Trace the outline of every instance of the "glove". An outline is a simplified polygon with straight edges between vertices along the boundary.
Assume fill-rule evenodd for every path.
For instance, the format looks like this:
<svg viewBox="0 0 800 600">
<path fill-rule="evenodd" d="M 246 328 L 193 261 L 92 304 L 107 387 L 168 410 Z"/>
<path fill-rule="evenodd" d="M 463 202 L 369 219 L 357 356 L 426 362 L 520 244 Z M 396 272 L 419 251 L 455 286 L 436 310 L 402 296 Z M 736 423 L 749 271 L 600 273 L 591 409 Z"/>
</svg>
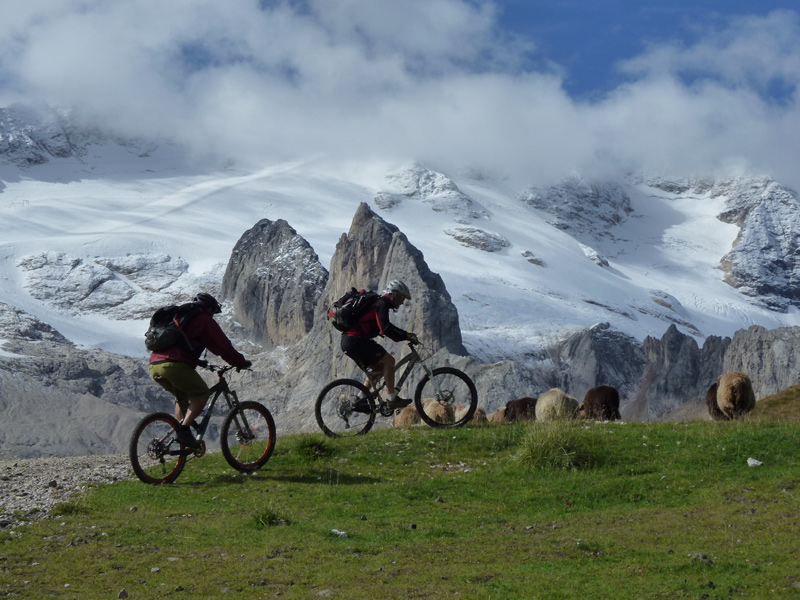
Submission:
<svg viewBox="0 0 800 600">
<path fill-rule="evenodd" d="M 196 364 L 202 368 L 207 368 L 209 363 L 205 360 L 198 360 Z"/>
<path fill-rule="evenodd" d="M 252 361 L 248 360 L 245 360 L 243 364 L 240 366 L 236 368 L 237 372 L 241 370 L 242 369 L 249 369 L 252 365 Z"/>
<path fill-rule="evenodd" d="M 418 338 L 416 334 L 414 333 L 409 332 L 407 336 L 407 340 L 412 344 L 418 344 L 420 343 Z"/>
</svg>

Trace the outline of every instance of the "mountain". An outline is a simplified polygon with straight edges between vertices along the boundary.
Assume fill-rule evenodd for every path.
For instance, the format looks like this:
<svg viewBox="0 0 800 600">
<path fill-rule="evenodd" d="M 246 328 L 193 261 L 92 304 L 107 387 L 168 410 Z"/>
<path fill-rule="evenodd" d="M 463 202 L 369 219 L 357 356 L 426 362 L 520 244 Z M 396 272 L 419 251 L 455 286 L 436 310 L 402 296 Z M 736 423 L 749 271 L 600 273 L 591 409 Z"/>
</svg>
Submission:
<svg viewBox="0 0 800 600">
<path fill-rule="evenodd" d="M 447 302 L 434 310 L 456 310 L 460 336 L 452 360 L 486 381 L 482 397 L 497 405 L 504 395 L 491 396 L 490 370 L 506 388 L 504 394 L 534 395 L 547 385 L 570 387 L 577 396 L 603 373 L 628 392 L 627 405 L 638 418 L 661 417 L 704 388 L 704 382 L 657 387 L 665 396 L 643 394 L 640 382 L 649 364 L 662 364 L 671 353 L 654 350 L 652 345 L 681 337 L 687 360 L 697 360 L 711 340 L 726 340 L 755 326 L 767 331 L 798 326 L 798 195 L 766 176 L 722 180 L 630 173 L 597 181 L 571 176 L 556 185 L 522 184 L 472 168 L 446 174 L 416 162 L 343 164 L 320 158 L 248 169 L 226 160 L 198 159 L 184 149 L 164 141 L 125 139 L 82 126 L 69 112 L 13 106 L 0 111 L 0 203 L 2 235 L 0 302 L 17 316 L 0 330 L 1 395 L 10 394 L 15 366 L 39 343 L 80 356 L 82 361 L 119 356 L 123 377 L 135 381 L 147 355 L 141 342 L 147 319 L 156 306 L 188 299 L 201 288 L 227 297 L 224 323 L 246 354 L 259 356 L 264 376 L 284 377 L 293 346 L 312 333 L 328 271 L 340 271 L 331 264 L 363 205 L 407 239 L 403 256 L 414 257 L 414 273 L 429 270 L 441 280 Z M 237 255 L 251 269 L 263 269 L 258 288 L 242 289 L 228 272 Z M 726 346 L 704 361 L 708 372 L 728 366 Z M 90 367 L 80 379 L 91 397 L 91 380 L 109 377 L 106 368 Z M 251 242 L 268 229 L 273 244 L 258 254 Z M 627 365 L 605 370 L 596 360 L 612 362 L 614 355 L 628 357 Z M 43 341 L 19 331 L 46 331 L 54 338 Z M 282 308 L 270 299 L 294 291 Z M 419 318 L 402 308 L 396 318 Z M 364 285 L 376 285 L 381 277 L 371 277 Z M 149 410 L 151 398 L 135 410 Z M 259 302 L 269 314 L 259 317 Z M 291 291 L 292 280 L 304 285 Z"/>
</svg>

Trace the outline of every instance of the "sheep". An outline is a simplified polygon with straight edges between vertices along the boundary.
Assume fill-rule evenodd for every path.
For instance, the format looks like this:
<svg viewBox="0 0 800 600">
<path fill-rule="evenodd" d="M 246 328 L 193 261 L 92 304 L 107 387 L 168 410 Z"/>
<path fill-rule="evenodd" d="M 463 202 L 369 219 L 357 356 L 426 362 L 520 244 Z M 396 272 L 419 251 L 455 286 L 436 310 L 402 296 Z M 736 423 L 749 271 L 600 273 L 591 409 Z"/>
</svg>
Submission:
<svg viewBox="0 0 800 600">
<path fill-rule="evenodd" d="M 495 410 L 487 419 L 491 422 L 497 422 L 502 423 L 506 422 L 506 417 L 505 415 L 506 409 L 505 405 Z"/>
<path fill-rule="evenodd" d="M 736 419 L 753 410 L 756 402 L 750 378 L 746 373 L 738 371 L 722 374 L 717 381 L 717 404 L 720 411 L 729 419 Z"/>
<path fill-rule="evenodd" d="M 415 425 L 420 423 L 421 419 L 414 406 L 406 406 L 394 416 L 393 425 L 396 427 Z"/>
<path fill-rule="evenodd" d="M 601 385 L 589 389 L 586 393 L 584 399 L 579 408 L 579 413 L 582 418 L 609 421 L 620 419 L 621 417 L 619 410 L 620 400 L 618 391 L 614 387 L 606 385 Z"/>
<path fill-rule="evenodd" d="M 476 409 L 470 421 L 472 423 L 483 422 L 487 422 L 486 412 L 481 408 L 476 408 Z M 454 404 L 455 421 L 459 421 L 465 416 L 467 411 L 469 407 L 462 404 Z"/>
<path fill-rule="evenodd" d="M 432 398 L 426 398 L 423 402 L 423 410 L 428 417 L 438 423 L 453 423 L 455 420 L 455 415 L 453 407 L 451 406 L 444 405 Z"/>
<path fill-rule="evenodd" d="M 568 395 L 563 391 L 554 387 L 540 396 L 537 402 L 535 411 L 537 421 L 544 421 L 563 420 L 572 418 L 577 415 L 578 407 L 578 401 L 573 397 Z"/>
<path fill-rule="evenodd" d="M 486 423 L 488 420 L 486 412 L 483 408 L 477 408 L 470 422 L 473 423 Z"/>
<path fill-rule="evenodd" d="M 707 392 L 706 391 L 705 402 L 711 419 L 715 421 L 720 421 L 727 420 L 726 416 L 719 408 L 717 401 L 718 382 L 714 382 L 709 388 Z"/>
<path fill-rule="evenodd" d="M 528 420 L 532 421 L 536 419 L 535 410 L 537 399 L 529 397 L 524 397 L 509 401 L 506 405 L 505 417 L 508 422 L 513 422 L 519 420 Z"/>
</svg>

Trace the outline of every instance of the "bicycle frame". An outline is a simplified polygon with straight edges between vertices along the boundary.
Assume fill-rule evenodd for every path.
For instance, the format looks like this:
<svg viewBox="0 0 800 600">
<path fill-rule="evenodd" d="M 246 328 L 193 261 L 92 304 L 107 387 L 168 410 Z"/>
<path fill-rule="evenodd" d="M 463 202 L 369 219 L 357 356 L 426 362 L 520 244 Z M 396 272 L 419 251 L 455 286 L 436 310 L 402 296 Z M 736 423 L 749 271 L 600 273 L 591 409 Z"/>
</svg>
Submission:
<svg viewBox="0 0 800 600">
<path fill-rule="evenodd" d="M 203 418 L 196 424 L 197 436 L 197 441 L 202 441 L 209 425 L 214 407 L 220 396 L 224 397 L 228 410 L 233 410 L 239 403 L 237 395 L 235 391 L 230 389 L 227 381 L 223 375 L 234 367 L 212 367 L 207 368 L 218 375 L 218 382 L 210 388 L 211 394 L 201 413 Z M 250 428 L 243 415 L 236 415 L 237 427 L 242 425 L 246 428 Z M 177 450 L 168 452 L 168 454 L 175 455 L 181 454 L 181 451 Z M 194 450 L 184 450 L 183 453 L 188 454 L 195 454 Z M 243 425 L 238 422 L 239 418 L 243 419 Z"/>
<path fill-rule="evenodd" d="M 225 367 L 218 369 L 218 382 L 210 388 L 211 395 L 202 412 L 203 416 L 197 428 L 198 432 L 198 439 L 203 439 L 205 433 L 210 422 L 212 410 L 220 396 L 223 396 L 230 411 L 238 404 L 238 397 L 235 391 L 229 388 L 227 381 L 224 377 L 224 373 L 231 369 Z"/>
<path fill-rule="evenodd" d="M 436 392 L 440 393 L 441 391 L 435 378 L 432 377 L 432 369 L 426 364 L 426 360 L 416 350 L 416 344 L 409 343 L 410 352 L 395 364 L 394 371 L 396 375 L 404 365 L 405 367 L 400 377 L 396 379 L 395 388 L 398 389 L 402 387 L 410 375 L 415 365 L 420 364 L 428 376 L 429 376 Z M 371 371 L 362 367 L 362 369 L 366 372 L 373 394 L 377 399 L 380 407 L 385 403 L 381 398 L 379 393 L 385 386 L 385 381 L 381 382 L 384 376 L 379 372 Z"/>
</svg>

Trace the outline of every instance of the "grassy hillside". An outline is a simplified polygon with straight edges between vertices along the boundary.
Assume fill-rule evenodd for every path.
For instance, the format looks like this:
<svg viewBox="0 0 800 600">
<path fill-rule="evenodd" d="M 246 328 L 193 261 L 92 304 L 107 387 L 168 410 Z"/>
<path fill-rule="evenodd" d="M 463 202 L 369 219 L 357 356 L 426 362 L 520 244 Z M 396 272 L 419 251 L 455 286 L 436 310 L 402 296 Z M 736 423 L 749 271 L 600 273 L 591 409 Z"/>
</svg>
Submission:
<svg viewBox="0 0 800 600">
<path fill-rule="evenodd" d="M 767 420 L 800 422 L 800 385 L 796 385 L 770 396 L 763 398 L 758 401 L 752 414 L 751 418 Z"/>
<path fill-rule="evenodd" d="M 56 516 L 11 532 L 0 532 L 0 597 L 25 598 L 135 599 L 382 598 L 566 599 L 583 598 L 800 598 L 800 541 L 797 534 L 800 487 L 800 423 L 752 422 L 488 425 L 441 431 L 425 427 L 375 432 L 351 440 L 332 440 L 316 435 L 279 438 L 274 456 L 262 471 L 252 476 L 238 475 L 216 454 L 192 461 L 175 484 L 155 487 L 133 481 L 98 487 L 56 510 Z M 763 463 L 748 467 L 748 457 Z"/>
</svg>

